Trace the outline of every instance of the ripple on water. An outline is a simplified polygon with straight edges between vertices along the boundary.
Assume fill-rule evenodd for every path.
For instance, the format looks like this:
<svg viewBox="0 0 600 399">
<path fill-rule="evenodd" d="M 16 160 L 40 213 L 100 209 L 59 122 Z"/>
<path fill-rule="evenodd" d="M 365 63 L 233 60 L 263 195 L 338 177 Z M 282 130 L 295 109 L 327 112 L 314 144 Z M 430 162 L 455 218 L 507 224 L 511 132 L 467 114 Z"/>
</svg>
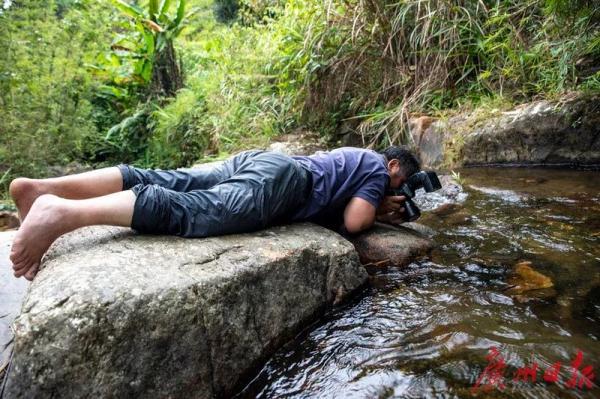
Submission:
<svg viewBox="0 0 600 399">
<path fill-rule="evenodd" d="M 474 185 L 469 185 L 469 188 L 480 192 L 497 199 L 516 205 L 522 206 L 525 201 L 528 197 L 524 195 L 511 190 L 505 190 L 487 187 L 483 187 Z"/>
</svg>

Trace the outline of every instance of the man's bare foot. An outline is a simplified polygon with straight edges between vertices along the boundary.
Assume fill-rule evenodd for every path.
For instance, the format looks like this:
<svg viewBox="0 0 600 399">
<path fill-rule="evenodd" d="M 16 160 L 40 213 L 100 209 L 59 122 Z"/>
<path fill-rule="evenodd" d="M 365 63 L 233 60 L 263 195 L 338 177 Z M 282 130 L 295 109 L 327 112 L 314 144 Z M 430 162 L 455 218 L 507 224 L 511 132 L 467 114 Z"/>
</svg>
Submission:
<svg viewBox="0 0 600 399">
<path fill-rule="evenodd" d="M 9 188 L 10 194 L 17 207 L 20 221 L 23 222 L 35 200 L 41 195 L 46 193 L 40 180 L 24 178 L 17 178 L 12 181 Z"/>
<path fill-rule="evenodd" d="M 51 194 L 45 194 L 38 197 L 33 203 L 27 217 L 23 223 L 14 239 L 11 250 L 10 259 L 13 263 L 14 273 L 15 277 L 25 276 L 26 279 L 32 281 L 38 270 L 43 256 L 53 242 L 60 236 L 70 230 L 67 201 Z"/>
</svg>

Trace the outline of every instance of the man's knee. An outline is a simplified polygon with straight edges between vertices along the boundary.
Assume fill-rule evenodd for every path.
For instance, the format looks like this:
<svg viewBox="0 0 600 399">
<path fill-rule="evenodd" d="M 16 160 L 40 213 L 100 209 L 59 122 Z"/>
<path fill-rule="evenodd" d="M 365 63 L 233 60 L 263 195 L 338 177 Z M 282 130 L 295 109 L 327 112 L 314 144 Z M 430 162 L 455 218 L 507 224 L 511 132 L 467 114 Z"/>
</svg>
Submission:
<svg viewBox="0 0 600 399">
<path fill-rule="evenodd" d="M 121 164 L 116 166 L 121 173 L 123 180 L 123 185 L 122 189 L 125 190 L 131 189 L 137 185 L 144 185 L 148 184 L 144 177 L 143 170 L 139 169 L 127 164 Z"/>
<path fill-rule="evenodd" d="M 130 188 L 136 196 L 132 221 L 132 228 L 142 233 L 151 234 L 177 234 L 178 232 L 173 229 L 171 225 L 171 200 L 167 190 L 157 185 L 151 185 L 137 184 Z"/>
<path fill-rule="evenodd" d="M 198 190 L 188 193 L 174 191 L 155 184 L 147 185 L 138 184 L 131 189 L 136 196 L 132 221 L 132 228 L 142 233 L 149 234 L 156 234 L 175 235 L 189 238 L 210 236 L 231 233 L 231 226 L 226 223 L 224 216 L 227 212 L 224 208 L 223 201 L 210 190 Z M 239 221 L 233 228 L 234 230 L 240 226 L 244 225 L 244 221 Z"/>
</svg>

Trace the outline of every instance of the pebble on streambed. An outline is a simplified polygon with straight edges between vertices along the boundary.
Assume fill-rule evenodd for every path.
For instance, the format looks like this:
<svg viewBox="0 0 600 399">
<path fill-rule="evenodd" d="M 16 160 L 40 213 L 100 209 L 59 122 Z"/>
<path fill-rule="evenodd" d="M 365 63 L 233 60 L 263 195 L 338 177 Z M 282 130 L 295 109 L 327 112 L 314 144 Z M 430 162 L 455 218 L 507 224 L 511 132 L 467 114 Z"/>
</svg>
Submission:
<svg viewBox="0 0 600 399">
<path fill-rule="evenodd" d="M 551 278 L 537 271 L 533 267 L 532 262 L 528 261 L 520 261 L 514 265 L 511 275 L 508 280 L 509 286 L 506 290 L 506 293 L 513 295 L 516 300 L 520 302 L 527 301 L 528 297 L 521 295 L 535 290 L 536 297 L 542 294 L 541 297 L 553 296 L 553 290 L 546 290 L 553 288 L 554 284 Z"/>
</svg>

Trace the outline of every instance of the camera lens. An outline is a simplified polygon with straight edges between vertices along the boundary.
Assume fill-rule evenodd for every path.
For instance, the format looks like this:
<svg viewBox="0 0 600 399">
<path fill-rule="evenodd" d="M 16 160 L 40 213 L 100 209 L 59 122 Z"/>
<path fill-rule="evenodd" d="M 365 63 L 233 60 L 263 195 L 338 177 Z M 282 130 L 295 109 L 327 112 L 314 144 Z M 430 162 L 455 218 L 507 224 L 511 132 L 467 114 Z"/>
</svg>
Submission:
<svg viewBox="0 0 600 399">
<path fill-rule="evenodd" d="M 405 220 L 411 222 L 417 220 L 420 216 L 421 214 L 419 209 L 416 205 L 412 200 L 412 199 L 407 198 L 405 201 L 404 205 L 405 211 Z"/>
</svg>

